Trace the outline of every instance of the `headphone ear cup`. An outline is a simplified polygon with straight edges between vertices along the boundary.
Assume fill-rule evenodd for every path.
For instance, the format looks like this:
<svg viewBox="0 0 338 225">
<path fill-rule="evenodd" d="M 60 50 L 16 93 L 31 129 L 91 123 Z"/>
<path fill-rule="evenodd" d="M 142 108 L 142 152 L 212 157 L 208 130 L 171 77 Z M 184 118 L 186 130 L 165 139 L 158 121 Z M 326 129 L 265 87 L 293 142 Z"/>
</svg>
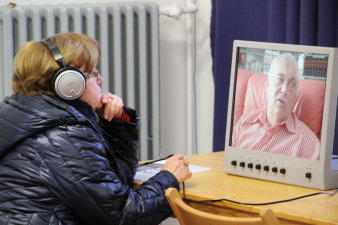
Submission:
<svg viewBox="0 0 338 225">
<path fill-rule="evenodd" d="M 79 98 L 83 93 L 85 89 L 86 85 L 86 79 L 82 71 L 74 67 L 66 67 L 58 70 L 54 75 L 52 81 L 52 86 L 54 91 L 57 96 L 65 100 L 73 100 Z"/>
</svg>

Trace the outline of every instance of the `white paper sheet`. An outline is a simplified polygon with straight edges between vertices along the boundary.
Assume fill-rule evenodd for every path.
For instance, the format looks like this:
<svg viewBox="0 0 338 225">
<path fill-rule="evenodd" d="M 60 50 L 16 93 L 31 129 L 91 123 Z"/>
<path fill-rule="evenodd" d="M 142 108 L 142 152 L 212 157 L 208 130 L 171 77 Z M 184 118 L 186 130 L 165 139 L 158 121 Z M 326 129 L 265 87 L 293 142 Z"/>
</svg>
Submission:
<svg viewBox="0 0 338 225">
<path fill-rule="evenodd" d="M 142 181 L 148 180 L 151 177 L 160 171 L 160 168 L 164 165 L 165 161 L 166 160 L 161 160 L 163 161 L 154 162 L 154 163 L 138 167 L 136 174 L 134 178 L 135 180 Z M 210 170 L 210 168 L 206 167 L 195 166 L 193 165 L 189 165 L 189 170 L 193 173 L 205 171 Z"/>
</svg>

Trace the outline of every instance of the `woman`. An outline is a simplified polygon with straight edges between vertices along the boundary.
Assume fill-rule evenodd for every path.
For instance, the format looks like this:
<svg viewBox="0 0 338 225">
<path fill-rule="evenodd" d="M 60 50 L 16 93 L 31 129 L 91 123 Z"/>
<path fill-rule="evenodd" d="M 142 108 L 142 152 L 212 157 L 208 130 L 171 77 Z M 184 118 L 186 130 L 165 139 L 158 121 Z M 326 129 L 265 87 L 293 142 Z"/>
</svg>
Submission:
<svg viewBox="0 0 338 225">
<path fill-rule="evenodd" d="M 184 165 L 182 155 L 178 154 L 168 159 L 160 172 L 142 184 L 140 188 L 134 190 L 133 179 L 137 162 L 136 156 L 138 148 L 138 129 L 135 111 L 125 106 L 120 98 L 110 93 L 102 93 L 100 86 L 103 81 L 96 68 L 99 61 L 100 52 L 97 42 L 82 34 L 70 33 L 54 35 L 55 42 L 62 55 L 61 59 L 54 60 L 51 49 L 41 41 L 27 43 L 21 47 L 15 58 L 13 80 L 13 95 L 4 99 L 0 104 L 0 224 L 40 225 L 51 224 L 93 224 L 97 225 L 112 224 L 158 224 L 172 214 L 164 194 L 167 188 L 172 187 L 178 188 L 183 181 L 191 177 L 188 167 Z M 85 80 L 83 93 L 73 100 L 65 100 L 55 89 L 55 74 L 63 63 L 82 73 Z"/>
</svg>

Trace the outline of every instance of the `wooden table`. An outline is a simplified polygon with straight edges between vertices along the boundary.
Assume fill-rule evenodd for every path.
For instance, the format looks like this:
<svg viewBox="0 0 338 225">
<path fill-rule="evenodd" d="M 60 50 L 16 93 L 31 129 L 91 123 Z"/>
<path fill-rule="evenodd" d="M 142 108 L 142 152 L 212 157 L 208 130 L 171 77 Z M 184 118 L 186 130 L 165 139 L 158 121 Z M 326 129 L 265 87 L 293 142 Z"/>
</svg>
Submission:
<svg viewBox="0 0 338 225">
<path fill-rule="evenodd" d="M 194 173 L 191 179 L 185 181 L 185 194 L 186 198 L 197 200 L 214 199 L 224 198 L 247 203 L 256 203 L 269 202 L 287 199 L 318 192 L 319 190 L 278 183 L 249 178 L 231 175 L 224 172 L 224 152 L 216 152 L 214 153 L 186 156 L 191 165 L 209 167 L 212 169 L 208 171 Z M 201 210 L 216 214 L 241 217 L 254 216 L 258 216 L 258 212 L 264 207 L 271 207 L 283 224 L 338 224 L 338 194 L 332 196 L 321 194 L 289 202 L 259 206 L 242 205 L 225 201 L 212 203 L 188 203 L 192 206 Z M 332 193 L 334 190 L 326 191 Z M 183 193 L 181 188 L 181 195 Z"/>
</svg>

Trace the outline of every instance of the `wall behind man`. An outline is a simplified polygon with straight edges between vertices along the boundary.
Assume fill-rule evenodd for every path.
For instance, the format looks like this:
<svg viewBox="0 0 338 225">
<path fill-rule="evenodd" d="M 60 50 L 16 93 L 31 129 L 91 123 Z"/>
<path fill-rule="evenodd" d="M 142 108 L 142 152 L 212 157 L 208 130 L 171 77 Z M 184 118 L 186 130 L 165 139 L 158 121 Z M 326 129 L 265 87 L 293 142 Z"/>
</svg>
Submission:
<svg viewBox="0 0 338 225">
<path fill-rule="evenodd" d="M 213 138 L 214 92 L 214 82 L 212 72 L 212 63 L 210 47 L 210 34 L 211 0 L 197 1 L 199 0 L 151 0 L 158 4 L 160 9 L 160 103 L 160 133 L 161 143 L 159 156 L 165 156 L 172 153 L 180 153 L 187 155 L 212 152 Z M 14 0 L 10 1 L 1 1 L 0 6 L 6 5 L 13 1 L 17 6 L 24 5 L 70 4 L 69 0 L 51 0 L 47 2 L 44 0 Z M 128 1 L 132 2 L 136 0 L 82 0 L 74 3 L 124 2 Z"/>
</svg>

